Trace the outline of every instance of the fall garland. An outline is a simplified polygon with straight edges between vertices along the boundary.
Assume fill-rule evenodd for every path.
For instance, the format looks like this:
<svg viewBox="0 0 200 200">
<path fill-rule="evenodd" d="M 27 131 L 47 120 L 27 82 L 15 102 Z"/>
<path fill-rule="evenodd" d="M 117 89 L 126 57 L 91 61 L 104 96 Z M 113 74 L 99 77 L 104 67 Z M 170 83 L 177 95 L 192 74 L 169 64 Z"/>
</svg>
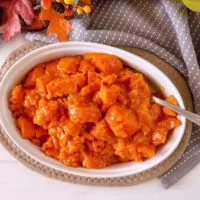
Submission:
<svg viewBox="0 0 200 200">
<path fill-rule="evenodd" d="M 72 28 L 70 21 L 72 19 L 78 15 L 87 14 L 91 13 L 92 9 L 91 8 L 91 0 L 37 0 L 31 1 L 33 0 L 0 0 L 0 22 L 3 26 L 3 30 L 4 40 L 8 41 L 18 32 L 22 30 L 29 30 L 27 31 L 36 30 L 41 30 L 47 28 L 48 35 L 56 34 L 59 41 L 68 41 L 68 33 L 71 32 Z"/>
<path fill-rule="evenodd" d="M 34 30 L 38 31 L 47 28 L 47 34 L 49 35 L 56 34 L 59 41 L 68 41 L 68 33 L 70 33 L 72 29 L 72 24 L 71 26 L 70 20 L 78 16 L 85 14 L 90 14 L 92 10 L 91 0 L 0 0 L 0 25 L 3 25 L 3 35 L 5 40 L 7 41 L 11 40 L 15 33 L 25 30 L 31 31 Z M 188 8 L 193 11 L 200 12 L 200 0 L 173 0 L 179 3 L 183 3 Z"/>
</svg>

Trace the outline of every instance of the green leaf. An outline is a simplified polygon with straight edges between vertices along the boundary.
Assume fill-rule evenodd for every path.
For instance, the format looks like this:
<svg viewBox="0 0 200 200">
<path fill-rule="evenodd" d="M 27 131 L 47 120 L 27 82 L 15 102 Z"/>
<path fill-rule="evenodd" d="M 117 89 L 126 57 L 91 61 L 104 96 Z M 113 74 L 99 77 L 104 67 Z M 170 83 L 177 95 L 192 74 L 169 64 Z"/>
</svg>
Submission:
<svg viewBox="0 0 200 200">
<path fill-rule="evenodd" d="M 200 0 L 182 0 L 186 7 L 193 11 L 198 12 L 200 12 Z"/>
</svg>

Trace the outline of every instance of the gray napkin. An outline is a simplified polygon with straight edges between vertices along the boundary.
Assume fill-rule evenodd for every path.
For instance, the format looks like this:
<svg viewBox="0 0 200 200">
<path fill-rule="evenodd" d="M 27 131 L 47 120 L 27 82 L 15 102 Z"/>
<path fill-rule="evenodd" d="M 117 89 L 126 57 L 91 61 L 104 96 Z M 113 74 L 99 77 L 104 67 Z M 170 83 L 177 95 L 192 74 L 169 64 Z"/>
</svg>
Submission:
<svg viewBox="0 0 200 200">
<path fill-rule="evenodd" d="M 108 44 L 109 45 L 126 45 L 145 49 L 157 55 L 165 60 L 182 73 L 188 81 L 194 98 L 196 112 L 200 114 L 200 71 L 198 61 L 200 62 L 200 14 L 189 12 L 191 11 L 181 12 L 184 8 L 182 4 L 178 4 L 176 0 L 117 0 L 93 0 L 94 11 L 90 18 L 86 16 L 79 20 L 72 20 L 74 30 L 73 31 L 70 38 L 72 40 L 89 41 Z M 182 177 L 196 166 L 200 161 L 200 128 L 194 125 L 192 136 L 186 151 L 173 167 L 160 178 L 162 183 L 165 188 L 168 188 L 175 183 Z M 26 38 L 30 40 L 40 40 L 52 43 L 57 41 L 55 37 L 46 37 L 43 32 L 38 32 L 36 33 L 27 33 Z"/>
</svg>

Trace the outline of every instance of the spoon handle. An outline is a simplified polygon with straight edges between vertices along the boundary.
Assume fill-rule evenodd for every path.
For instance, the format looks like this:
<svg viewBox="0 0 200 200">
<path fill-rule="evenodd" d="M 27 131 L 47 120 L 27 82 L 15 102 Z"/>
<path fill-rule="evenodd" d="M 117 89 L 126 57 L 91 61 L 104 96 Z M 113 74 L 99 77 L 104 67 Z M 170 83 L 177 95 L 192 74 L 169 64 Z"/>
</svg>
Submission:
<svg viewBox="0 0 200 200">
<path fill-rule="evenodd" d="M 190 112 L 179 107 L 171 104 L 154 96 L 152 98 L 154 102 L 155 102 L 165 107 L 167 107 L 171 109 L 177 113 L 183 116 L 187 119 L 200 126 L 200 115 Z"/>
</svg>

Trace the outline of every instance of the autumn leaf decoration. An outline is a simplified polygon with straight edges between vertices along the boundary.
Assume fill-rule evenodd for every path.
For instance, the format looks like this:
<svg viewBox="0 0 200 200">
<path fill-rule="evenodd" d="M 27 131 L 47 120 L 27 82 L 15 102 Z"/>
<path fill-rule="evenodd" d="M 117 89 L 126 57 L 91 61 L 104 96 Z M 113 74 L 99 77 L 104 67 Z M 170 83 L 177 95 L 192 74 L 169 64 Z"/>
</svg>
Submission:
<svg viewBox="0 0 200 200">
<path fill-rule="evenodd" d="M 71 32 L 72 28 L 71 24 L 67 19 L 66 21 L 65 17 L 69 17 L 73 15 L 73 12 L 68 11 L 64 11 L 66 12 L 59 14 L 61 13 L 56 12 L 52 7 L 52 0 L 43 0 L 42 2 L 41 0 L 42 9 L 39 16 L 40 20 L 45 20 L 49 21 L 49 24 L 47 30 L 48 35 L 56 34 L 58 39 L 60 42 L 69 40 L 68 39 L 68 33 Z"/>
<path fill-rule="evenodd" d="M 0 0 L 0 8 L 1 6 L 4 10 L 3 23 L 3 35 L 5 40 L 8 41 L 12 38 L 15 34 L 16 33 L 21 31 L 21 19 L 26 23 L 24 24 L 30 25 L 32 22 L 34 18 L 34 15 L 32 5 L 32 0 Z"/>
</svg>

